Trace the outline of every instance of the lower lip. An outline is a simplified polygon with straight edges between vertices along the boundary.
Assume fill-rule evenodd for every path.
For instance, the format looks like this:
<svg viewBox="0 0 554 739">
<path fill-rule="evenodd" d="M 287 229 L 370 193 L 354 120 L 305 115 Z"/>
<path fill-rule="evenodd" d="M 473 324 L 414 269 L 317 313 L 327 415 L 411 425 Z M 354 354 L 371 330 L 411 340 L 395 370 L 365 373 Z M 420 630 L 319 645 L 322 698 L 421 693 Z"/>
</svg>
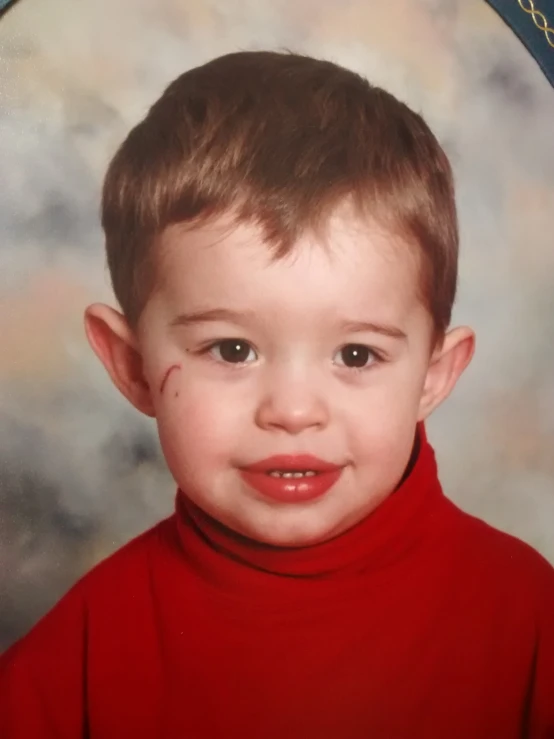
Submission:
<svg viewBox="0 0 554 739">
<path fill-rule="evenodd" d="M 342 473 L 342 467 L 334 470 L 322 472 L 310 477 L 296 478 L 285 478 L 273 477 L 265 473 L 246 470 L 241 470 L 241 475 L 247 484 L 259 492 L 264 496 L 279 502 L 292 503 L 299 503 L 314 500 L 323 496 L 338 480 Z"/>
</svg>

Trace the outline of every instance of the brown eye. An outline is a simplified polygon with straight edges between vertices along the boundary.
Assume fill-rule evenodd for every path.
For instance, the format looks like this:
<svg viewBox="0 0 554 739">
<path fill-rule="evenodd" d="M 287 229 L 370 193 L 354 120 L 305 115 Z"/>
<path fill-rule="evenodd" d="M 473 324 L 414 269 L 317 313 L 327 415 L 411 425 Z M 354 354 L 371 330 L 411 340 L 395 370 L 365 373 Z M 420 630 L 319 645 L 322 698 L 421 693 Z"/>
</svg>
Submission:
<svg viewBox="0 0 554 739">
<path fill-rule="evenodd" d="M 249 358 L 251 353 L 255 355 L 250 345 L 245 341 L 237 339 L 226 339 L 217 342 L 211 346 L 211 350 L 220 361 L 232 364 L 239 364 L 246 363 L 253 360 Z"/>
<path fill-rule="evenodd" d="M 356 368 L 358 369 L 365 368 L 370 365 L 375 361 L 376 357 L 375 353 L 367 346 L 359 344 L 347 344 L 339 350 L 340 359 L 339 363 L 349 368 Z"/>
</svg>

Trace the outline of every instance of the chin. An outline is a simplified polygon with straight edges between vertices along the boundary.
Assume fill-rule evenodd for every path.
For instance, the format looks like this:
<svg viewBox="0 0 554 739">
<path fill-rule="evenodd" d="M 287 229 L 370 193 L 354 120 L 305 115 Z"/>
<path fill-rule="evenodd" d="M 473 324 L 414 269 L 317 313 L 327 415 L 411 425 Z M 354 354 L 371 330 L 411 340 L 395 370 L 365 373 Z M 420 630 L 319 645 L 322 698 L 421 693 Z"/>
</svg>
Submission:
<svg viewBox="0 0 554 739">
<path fill-rule="evenodd" d="M 244 532 L 249 538 L 271 546 L 286 548 L 299 548 L 312 546 L 323 543 L 333 538 L 345 529 L 337 526 L 324 526 L 314 527 L 313 524 L 305 527 L 300 524 L 277 527 L 268 527 L 267 529 L 255 528 L 250 529 L 249 533 Z"/>
</svg>

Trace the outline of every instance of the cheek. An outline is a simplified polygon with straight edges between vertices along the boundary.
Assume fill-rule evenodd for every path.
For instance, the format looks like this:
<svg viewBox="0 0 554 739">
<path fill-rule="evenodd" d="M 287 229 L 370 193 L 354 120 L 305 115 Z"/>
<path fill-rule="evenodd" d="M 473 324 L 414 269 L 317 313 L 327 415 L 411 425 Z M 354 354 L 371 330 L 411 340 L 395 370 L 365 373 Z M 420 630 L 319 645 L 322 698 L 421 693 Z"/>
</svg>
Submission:
<svg viewBox="0 0 554 739">
<path fill-rule="evenodd" d="M 388 422 L 393 423 L 401 421 L 403 416 L 408 421 L 413 410 L 418 407 L 422 392 L 423 382 L 423 373 L 417 368 L 399 366 L 391 369 L 385 367 L 383 372 L 366 390 L 363 394 L 362 406 L 366 417 L 374 417 L 379 419 L 379 423 Z M 361 406 L 357 412 L 362 412 Z"/>
<path fill-rule="evenodd" d="M 229 396 L 224 398 L 212 388 L 202 383 L 187 383 L 180 373 L 174 372 L 167 382 L 163 393 L 159 394 L 156 410 L 156 416 L 161 444 L 168 464 L 173 473 L 194 464 L 195 467 L 204 460 L 212 463 L 225 456 L 227 460 L 237 438 L 237 426 L 240 409 Z"/>
<path fill-rule="evenodd" d="M 383 460 L 393 458 L 398 454 L 402 455 L 404 449 L 412 444 L 414 431 L 418 418 L 421 384 L 419 377 L 413 375 L 399 372 L 396 378 L 383 374 L 383 380 L 364 392 L 361 402 L 359 396 L 350 408 L 349 423 L 350 446 L 362 457 L 367 456 L 373 459 L 377 457 Z"/>
</svg>

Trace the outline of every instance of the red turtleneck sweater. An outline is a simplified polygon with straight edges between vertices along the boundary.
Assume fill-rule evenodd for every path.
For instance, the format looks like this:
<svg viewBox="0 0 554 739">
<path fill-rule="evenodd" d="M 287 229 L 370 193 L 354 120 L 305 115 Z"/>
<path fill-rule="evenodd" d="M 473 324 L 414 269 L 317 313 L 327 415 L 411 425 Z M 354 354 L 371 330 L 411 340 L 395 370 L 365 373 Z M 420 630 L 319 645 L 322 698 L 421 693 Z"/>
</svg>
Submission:
<svg viewBox="0 0 554 739">
<path fill-rule="evenodd" d="M 423 436 L 416 464 L 400 488 L 363 522 L 332 541 L 307 549 L 279 550 L 238 537 L 202 513 L 180 492 L 177 496 L 176 514 L 136 539 L 86 575 L 30 633 L 5 653 L 0 661 L 0 736 L 4 739 L 127 739 L 420 739 L 554 738 L 554 570 L 530 547 L 461 512 L 440 491 L 433 451 Z"/>
</svg>

